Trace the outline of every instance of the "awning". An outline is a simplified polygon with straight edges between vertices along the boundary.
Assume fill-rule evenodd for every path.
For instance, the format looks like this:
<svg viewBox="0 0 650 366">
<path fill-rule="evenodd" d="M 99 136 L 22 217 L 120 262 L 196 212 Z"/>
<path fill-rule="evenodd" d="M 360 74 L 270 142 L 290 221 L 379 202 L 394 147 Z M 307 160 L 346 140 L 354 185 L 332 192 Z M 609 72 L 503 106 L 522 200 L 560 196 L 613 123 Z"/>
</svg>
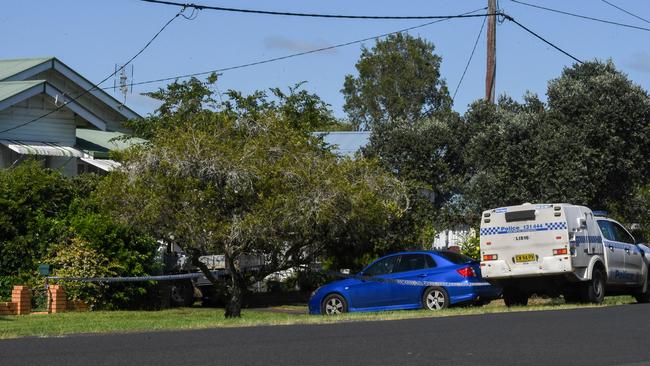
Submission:
<svg viewBox="0 0 650 366">
<path fill-rule="evenodd" d="M 62 146 L 55 143 L 11 140 L 0 140 L 0 143 L 10 149 L 20 154 L 50 156 L 77 157 L 81 157 L 85 154 L 80 150 L 70 146 Z"/>
<path fill-rule="evenodd" d="M 122 165 L 118 162 L 113 160 L 107 159 L 97 159 L 85 158 L 81 158 L 81 160 L 98 168 L 105 171 L 111 171 L 115 169 L 120 167 Z"/>
</svg>

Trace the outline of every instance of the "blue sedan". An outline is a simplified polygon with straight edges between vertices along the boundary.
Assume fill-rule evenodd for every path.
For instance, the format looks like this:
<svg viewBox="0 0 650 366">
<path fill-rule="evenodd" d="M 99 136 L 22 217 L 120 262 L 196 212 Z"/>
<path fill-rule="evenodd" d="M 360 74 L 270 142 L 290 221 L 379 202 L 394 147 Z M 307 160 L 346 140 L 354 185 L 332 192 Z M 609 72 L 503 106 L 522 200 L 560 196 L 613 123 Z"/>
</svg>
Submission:
<svg viewBox="0 0 650 366">
<path fill-rule="evenodd" d="M 346 312 L 415 309 L 439 310 L 455 304 L 464 303 L 484 304 L 500 296 L 500 289 L 491 285 L 471 286 L 471 284 L 485 284 L 481 277 L 479 263 L 468 256 L 448 251 L 413 251 L 393 254 L 380 258 L 372 263 L 356 276 L 333 282 L 320 287 L 313 293 L 309 303 L 309 314 L 335 315 Z M 461 286 L 448 286 L 449 283 L 461 284 Z M 442 284 L 432 286 L 432 282 Z"/>
</svg>

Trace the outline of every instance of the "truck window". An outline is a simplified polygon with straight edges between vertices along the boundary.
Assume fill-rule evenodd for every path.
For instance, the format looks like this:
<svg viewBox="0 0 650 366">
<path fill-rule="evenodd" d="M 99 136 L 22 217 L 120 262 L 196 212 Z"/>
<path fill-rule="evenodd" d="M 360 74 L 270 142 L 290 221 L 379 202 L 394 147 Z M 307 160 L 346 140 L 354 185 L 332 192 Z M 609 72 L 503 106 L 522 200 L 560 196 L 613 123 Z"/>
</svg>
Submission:
<svg viewBox="0 0 650 366">
<path fill-rule="evenodd" d="M 607 240 L 616 241 L 616 237 L 612 227 L 610 223 L 610 221 L 604 220 L 597 220 L 598 225 L 603 235 Z"/>
<path fill-rule="evenodd" d="M 620 225 L 616 223 L 610 222 L 613 227 L 616 235 L 617 241 L 631 244 L 635 244 L 635 241 L 633 237 Z"/>
<path fill-rule="evenodd" d="M 510 222 L 525 221 L 534 220 L 535 218 L 535 210 L 526 210 L 522 211 L 518 211 L 506 212 L 505 215 L 506 222 Z"/>
</svg>

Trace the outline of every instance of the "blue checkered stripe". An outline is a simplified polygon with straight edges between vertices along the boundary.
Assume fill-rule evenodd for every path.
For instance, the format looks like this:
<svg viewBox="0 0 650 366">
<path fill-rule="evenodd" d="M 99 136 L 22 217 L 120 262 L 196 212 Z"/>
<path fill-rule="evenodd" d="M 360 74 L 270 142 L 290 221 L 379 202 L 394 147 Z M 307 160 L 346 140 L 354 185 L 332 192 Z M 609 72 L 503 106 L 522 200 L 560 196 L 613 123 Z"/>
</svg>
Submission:
<svg viewBox="0 0 650 366">
<path fill-rule="evenodd" d="M 481 228 L 480 235 L 497 235 L 504 234 L 521 233 L 543 231 L 567 230 L 567 222 L 553 222 L 551 223 L 547 223 L 531 225 L 517 226 L 491 227 Z"/>
</svg>

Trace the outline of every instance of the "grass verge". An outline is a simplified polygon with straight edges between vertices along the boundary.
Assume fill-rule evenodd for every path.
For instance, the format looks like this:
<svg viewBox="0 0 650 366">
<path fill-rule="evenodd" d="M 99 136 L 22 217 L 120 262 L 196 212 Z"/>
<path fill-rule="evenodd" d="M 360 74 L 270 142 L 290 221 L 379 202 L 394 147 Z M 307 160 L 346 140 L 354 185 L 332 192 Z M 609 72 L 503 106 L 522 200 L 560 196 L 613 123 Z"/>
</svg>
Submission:
<svg viewBox="0 0 650 366">
<path fill-rule="evenodd" d="M 325 324 L 355 321 L 368 321 L 442 317 L 451 316 L 531 311 L 573 309 L 578 308 L 610 306 L 633 303 L 633 298 L 628 296 L 607 297 L 603 305 L 565 304 L 562 300 L 543 299 L 531 300 L 529 306 L 508 308 L 504 306 L 502 301 L 496 301 L 484 307 L 457 307 L 435 312 L 421 310 L 366 313 L 350 313 L 335 317 L 311 316 L 306 314 L 306 306 L 285 306 L 267 309 L 243 310 L 241 319 L 224 319 L 222 309 L 194 308 L 185 308 L 157 311 L 103 311 L 80 313 L 65 313 L 45 315 L 13 316 L 0 317 L 0 339 L 16 338 L 30 336 L 44 337 L 80 333 L 100 333 L 175 330 L 273 325 L 308 324 Z M 296 310 L 302 310 L 304 314 L 295 314 Z"/>
</svg>

